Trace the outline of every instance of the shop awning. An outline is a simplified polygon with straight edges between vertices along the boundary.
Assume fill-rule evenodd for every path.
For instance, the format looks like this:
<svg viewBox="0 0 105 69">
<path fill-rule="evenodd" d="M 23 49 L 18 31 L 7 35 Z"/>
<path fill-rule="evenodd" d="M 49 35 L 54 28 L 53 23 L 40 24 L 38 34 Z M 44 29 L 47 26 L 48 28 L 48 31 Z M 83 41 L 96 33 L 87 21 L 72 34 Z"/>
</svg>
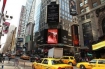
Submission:
<svg viewBox="0 0 105 69">
<path fill-rule="evenodd" d="M 99 42 L 95 44 L 92 45 L 92 50 L 96 50 L 100 48 L 105 47 L 105 41 L 100 41 L 102 42 Z"/>
</svg>

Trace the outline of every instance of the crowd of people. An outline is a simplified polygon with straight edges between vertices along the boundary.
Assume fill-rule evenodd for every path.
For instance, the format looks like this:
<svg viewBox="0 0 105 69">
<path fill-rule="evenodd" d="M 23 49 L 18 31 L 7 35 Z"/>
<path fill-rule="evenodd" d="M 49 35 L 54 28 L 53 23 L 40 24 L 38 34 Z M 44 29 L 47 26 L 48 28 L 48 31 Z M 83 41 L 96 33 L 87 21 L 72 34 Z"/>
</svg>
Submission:
<svg viewBox="0 0 105 69">
<path fill-rule="evenodd" d="M 0 62 L 3 63 L 4 63 L 4 62 L 7 56 L 8 60 L 8 64 L 11 59 L 11 54 L 9 54 L 1 53 L 0 56 Z"/>
</svg>

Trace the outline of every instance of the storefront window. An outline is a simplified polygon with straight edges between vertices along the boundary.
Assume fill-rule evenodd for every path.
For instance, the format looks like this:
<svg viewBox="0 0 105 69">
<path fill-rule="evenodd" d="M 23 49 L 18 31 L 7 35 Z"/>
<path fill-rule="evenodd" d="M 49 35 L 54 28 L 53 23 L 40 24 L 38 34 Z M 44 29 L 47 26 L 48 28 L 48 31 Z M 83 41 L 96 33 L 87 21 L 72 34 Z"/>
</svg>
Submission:
<svg viewBox="0 0 105 69">
<path fill-rule="evenodd" d="M 88 22 L 83 24 L 82 23 L 83 34 L 84 42 L 84 46 L 89 46 L 90 41 L 93 40 L 92 32 L 91 23 L 92 22 Z"/>
</svg>

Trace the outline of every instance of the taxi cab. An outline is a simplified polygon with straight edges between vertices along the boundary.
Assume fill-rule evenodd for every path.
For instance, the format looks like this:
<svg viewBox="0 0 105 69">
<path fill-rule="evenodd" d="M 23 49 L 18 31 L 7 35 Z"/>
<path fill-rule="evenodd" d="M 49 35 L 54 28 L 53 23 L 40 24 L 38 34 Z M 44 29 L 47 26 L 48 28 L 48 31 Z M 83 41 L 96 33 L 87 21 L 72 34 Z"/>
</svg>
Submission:
<svg viewBox="0 0 105 69">
<path fill-rule="evenodd" d="M 64 63 L 72 65 L 76 65 L 76 61 L 74 57 L 75 56 L 63 56 L 61 59 Z"/>
<path fill-rule="evenodd" d="M 91 69 L 105 69 L 105 67 L 94 67 Z"/>
<path fill-rule="evenodd" d="M 37 62 L 33 62 L 32 67 L 32 69 L 73 69 L 73 66 L 66 64 L 63 63 L 60 59 L 50 58 L 42 58 L 41 60 Z"/>
<path fill-rule="evenodd" d="M 23 54 L 20 58 L 25 60 L 29 60 L 30 58 L 30 56 Z"/>
<path fill-rule="evenodd" d="M 81 62 L 77 64 L 77 67 L 81 69 L 91 69 L 95 67 L 95 69 L 99 68 L 100 69 L 99 67 L 101 67 L 105 68 L 105 59 L 92 59 L 91 61 L 87 62 Z"/>
</svg>

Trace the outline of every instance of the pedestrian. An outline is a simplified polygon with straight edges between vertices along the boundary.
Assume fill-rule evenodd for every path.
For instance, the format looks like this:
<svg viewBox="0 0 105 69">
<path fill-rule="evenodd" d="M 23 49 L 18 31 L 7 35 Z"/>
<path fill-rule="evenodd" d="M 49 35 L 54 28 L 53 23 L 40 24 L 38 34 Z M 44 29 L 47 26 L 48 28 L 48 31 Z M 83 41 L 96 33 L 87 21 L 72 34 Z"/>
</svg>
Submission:
<svg viewBox="0 0 105 69">
<path fill-rule="evenodd" d="M 11 54 L 8 54 L 8 64 L 10 62 L 11 58 Z"/>
<path fill-rule="evenodd" d="M 19 69 L 19 59 L 17 58 L 15 58 L 15 63 L 14 61 L 15 68 L 14 69 L 16 69 L 16 68 Z"/>
<path fill-rule="evenodd" d="M 4 63 L 6 55 L 4 54 L 6 53 L 2 53 L 3 55 L 2 63 Z"/>
</svg>

